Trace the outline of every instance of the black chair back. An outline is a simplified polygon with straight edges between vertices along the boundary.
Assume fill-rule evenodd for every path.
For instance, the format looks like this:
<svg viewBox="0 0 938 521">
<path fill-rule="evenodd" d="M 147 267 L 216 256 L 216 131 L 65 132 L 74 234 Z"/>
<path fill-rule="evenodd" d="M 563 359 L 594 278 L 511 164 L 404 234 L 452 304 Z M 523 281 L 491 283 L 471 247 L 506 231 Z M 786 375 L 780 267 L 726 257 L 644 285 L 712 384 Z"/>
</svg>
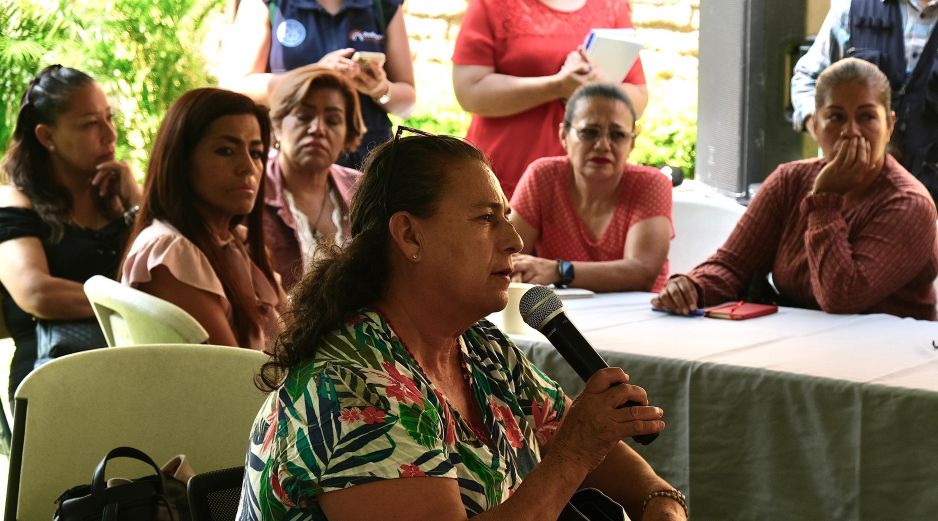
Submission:
<svg viewBox="0 0 938 521">
<path fill-rule="evenodd" d="M 234 467 L 200 474 L 193 476 L 188 483 L 188 498 L 191 514 L 191 521 L 235 521 L 240 499 L 244 471 L 244 467 Z"/>
</svg>

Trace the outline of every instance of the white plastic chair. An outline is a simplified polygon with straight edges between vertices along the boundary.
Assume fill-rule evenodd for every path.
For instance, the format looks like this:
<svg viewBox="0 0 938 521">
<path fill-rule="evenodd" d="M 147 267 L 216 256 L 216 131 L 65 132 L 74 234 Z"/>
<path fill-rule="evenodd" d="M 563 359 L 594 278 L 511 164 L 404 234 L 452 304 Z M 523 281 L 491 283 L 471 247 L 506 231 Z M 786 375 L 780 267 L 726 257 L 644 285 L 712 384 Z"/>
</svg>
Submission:
<svg viewBox="0 0 938 521">
<path fill-rule="evenodd" d="M 266 395 L 255 387 L 253 378 L 267 356 L 260 352 L 233 347 L 171 344 L 93 350 L 57 358 L 33 371 L 17 390 L 14 428 L 4 520 L 17 521 L 52 519 L 56 498 L 69 487 L 89 483 L 95 466 L 111 448 L 130 445 L 145 452 L 161 465 L 177 454 L 187 454 L 196 473 L 244 465 L 252 423 Z M 138 477 L 146 474 L 146 468 L 119 460 L 108 466 L 108 477 Z"/>
<path fill-rule="evenodd" d="M 198 321 L 185 311 L 176 305 L 103 276 L 97 275 L 87 280 L 84 285 L 84 290 L 91 304 L 109 346 L 166 343 L 183 343 L 192 344 L 203 343 L 208 340 L 208 334 Z"/>
<path fill-rule="evenodd" d="M 696 191 L 674 191 L 673 198 L 672 219 L 675 230 L 675 237 L 671 244 L 669 252 L 670 274 L 686 273 L 711 256 L 726 240 L 745 210 L 743 206 L 728 198 L 717 195 L 710 196 Z"/>
<path fill-rule="evenodd" d="M 0 455 L 4 455 L 8 454 L 11 437 L 11 430 L 10 426 L 12 422 L 10 414 L 8 412 L 11 407 L 8 407 L 7 400 L 5 397 L 0 397 Z M 9 349 L 12 351 L 15 347 L 11 339 L 11 335 L 6 326 L 2 305 L 0 305 L 0 349 Z M 4 354 L 3 360 L 10 360 Z M 2 291 L 0 291 L 0 297 L 2 297 Z"/>
<path fill-rule="evenodd" d="M 0 456 L 8 456 L 12 437 L 12 404 L 8 403 L 5 384 L 6 380 L 0 379 L 0 383 L 4 384 L 0 389 L 0 421 Z M 3 338 L 0 334 L 0 357 L 8 367 L 9 366 L 15 346 L 11 338 Z M 0 323 L 2 323 L 2 313 L 0 313 Z M 8 353 L 2 351 L 9 351 Z"/>
</svg>

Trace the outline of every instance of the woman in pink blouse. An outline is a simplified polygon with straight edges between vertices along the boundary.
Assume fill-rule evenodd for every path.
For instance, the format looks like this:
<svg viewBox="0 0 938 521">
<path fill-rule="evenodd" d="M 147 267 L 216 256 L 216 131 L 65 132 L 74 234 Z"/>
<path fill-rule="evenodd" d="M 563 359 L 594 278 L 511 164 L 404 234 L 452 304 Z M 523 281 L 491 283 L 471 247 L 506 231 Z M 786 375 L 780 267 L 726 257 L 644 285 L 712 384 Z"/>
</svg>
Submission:
<svg viewBox="0 0 938 521">
<path fill-rule="evenodd" d="M 266 254 L 262 223 L 263 207 L 255 202 L 264 199 L 263 171 L 270 143 L 270 123 L 266 109 L 240 94 L 213 88 L 204 88 L 187 92 L 170 107 L 160 127 L 149 164 L 143 200 L 132 235 L 133 241 L 122 266 L 122 282 L 178 305 L 193 316 L 209 332 L 209 343 L 263 349 L 269 336 L 275 334 L 283 295 Z"/>
<path fill-rule="evenodd" d="M 874 64 L 851 58 L 836 62 L 819 76 L 816 91 L 816 116 L 811 122 L 825 157 L 783 164 L 768 178 L 724 245 L 712 257 L 686 275 L 673 276 L 653 304 L 685 315 L 699 307 L 741 298 L 752 277 L 771 273 L 783 303 L 835 313 L 880 313 L 936 321 L 936 293 L 932 283 L 938 273 L 935 206 L 924 186 L 885 151 L 896 121 L 890 106 L 890 83 Z"/>
<path fill-rule="evenodd" d="M 659 290 L 664 285 L 668 270 L 667 256 L 671 237 L 671 182 L 656 169 L 627 163 L 635 135 L 635 113 L 629 98 L 616 84 L 590 84 L 574 92 L 566 106 L 565 117 L 558 130 L 566 156 L 540 158 L 529 166 L 511 199 L 512 221 L 524 241 L 524 249 L 515 259 L 514 280 L 539 284 L 556 284 L 600 291 Z"/>
</svg>

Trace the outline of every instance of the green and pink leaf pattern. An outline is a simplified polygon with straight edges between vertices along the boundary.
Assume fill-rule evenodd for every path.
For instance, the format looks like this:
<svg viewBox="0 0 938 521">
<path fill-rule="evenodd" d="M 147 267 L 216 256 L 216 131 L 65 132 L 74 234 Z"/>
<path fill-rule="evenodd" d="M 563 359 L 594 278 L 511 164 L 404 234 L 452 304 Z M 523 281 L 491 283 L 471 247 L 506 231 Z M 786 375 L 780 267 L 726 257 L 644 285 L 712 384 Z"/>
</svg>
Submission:
<svg viewBox="0 0 938 521">
<path fill-rule="evenodd" d="M 482 420 L 493 446 L 480 443 L 463 419 L 450 408 L 443 396 L 422 374 L 386 322 L 375 312 L 366 310 L 324 339 L 315 359 L 292 370 L 280 390 L 273 392 L 258 415 L 252 433 L 238 519 L 243 521 L 292 520 L 326 520 L 315 498 L 322 493 L 376 480 L 432 476 L 457 479 L 467 515 L 474 515 L 498 505 L 512 494 L 523 478 L 540 460 L 540 447 L 556 431 L 564 412 L 564 396 L 558 385 L 532 366 L 502 333 L 484 319 L 462 335 L 472 378 L 472 395 L 481 406 Z"/>
</svg>

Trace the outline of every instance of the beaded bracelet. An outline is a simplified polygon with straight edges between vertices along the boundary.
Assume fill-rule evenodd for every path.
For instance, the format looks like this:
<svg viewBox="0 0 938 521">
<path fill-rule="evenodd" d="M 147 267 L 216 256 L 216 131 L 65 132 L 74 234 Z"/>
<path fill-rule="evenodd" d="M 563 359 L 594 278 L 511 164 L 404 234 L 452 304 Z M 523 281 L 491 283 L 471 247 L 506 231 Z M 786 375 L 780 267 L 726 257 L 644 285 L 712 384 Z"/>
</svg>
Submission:
<svg viewBox="0 0 938 521">
<path fill-rule="evenodd" d="M 678 490 L 674 489 L 668 490 L 660 490 L 652 492 L 645 496 L 642 507 L 642 511 L 644 512 L 649 502 L 656 497 L 664 497 L 669 498 L 679 503 L 685 513 L 685 517 L 689 518 L 688 508 L 687 508 L 685 495 Z"/>
</svg>

